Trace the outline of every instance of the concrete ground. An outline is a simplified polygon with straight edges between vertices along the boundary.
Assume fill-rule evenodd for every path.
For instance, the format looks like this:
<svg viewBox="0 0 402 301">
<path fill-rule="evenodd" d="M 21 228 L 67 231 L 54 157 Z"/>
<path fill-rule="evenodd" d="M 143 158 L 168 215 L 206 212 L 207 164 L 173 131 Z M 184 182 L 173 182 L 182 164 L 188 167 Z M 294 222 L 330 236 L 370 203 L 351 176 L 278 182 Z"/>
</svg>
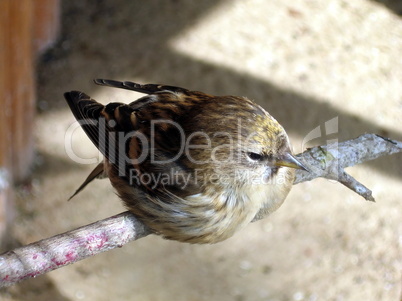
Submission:
<svg viewBox="0 0 402 301">
<path fill-rule="evenodd" d="M 103 103 L 114 101 L 132 102 L 139 94 L 98 87 L 92 83 L 93 77 L 177 85 L 214 94 L 230 94 L 246 96 L 257 101 L 282 123 L 290 136 L 296 152 L 332 139 L 346 140 L 367 132 L 402 140 L 401 118 L 402 114 L 402 26 L 400 1 L 340 0 L 292 0 L 274 1 L 252 0 L 157 1 L 103 0 L 71 0 L 62 2 L 62 31 L 59 42 L 38 61 L 38 112 L 36 125 L 37 157 L 32 180 L 19 188 L 14 233 L 19 243 L 27 244 L 125 211 L 107 180 L 96 181 L 71 202 L 66 201 L 93 167 L 74 162 L 66 153 L 66 147 L 72 145 L 73 152 L 84 158 L 98 157 L 96 151 L 86 136 L 78 130 L 71 136 L 68 130 L 74 119 L 62 96 L 66 90 L 82 90 Z M 1 292 L 0 301 L 77 300 L 99 301 L 114 300 L 146 300 L 165 301 L 232 300 L 241 301 L 340 300 L 390 301 L 401 300 L 402 272 L 402 155 L 393 155 L 348 169 L 350 173 L 372 190 L 377 201 L 370 204 L 340 184 L 320 179 L 294 186 L 284 205 L 272 216 L 249 226 L 229 240 L 215 245 L 188 245 L 151 236 L 17 285 Z M 322 137 L 311 140 L 304 139 L 316 127 L 321 127 Z M 325 130 L 325 124 L 330 119 L 335 135 Z"/>
</svg>

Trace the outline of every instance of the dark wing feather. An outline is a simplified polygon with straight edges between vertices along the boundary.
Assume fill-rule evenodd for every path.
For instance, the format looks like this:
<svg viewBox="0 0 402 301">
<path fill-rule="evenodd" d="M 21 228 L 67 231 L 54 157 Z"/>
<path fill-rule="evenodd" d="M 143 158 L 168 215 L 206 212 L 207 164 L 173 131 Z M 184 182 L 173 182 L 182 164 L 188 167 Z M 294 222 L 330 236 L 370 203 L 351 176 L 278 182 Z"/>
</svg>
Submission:
<svg viewBox="0 0 402 301">
<path fill-rule="evenodd" d="M 85 132 L 99 150 L 99 118 L 104 106 L 94 100 L 89 96 L 82 92 L 77 91 L 65 92 L 64 96 L 73 114 Z"/>
<path fill-rule="evenodd" d="M 103 79 L 95 79 L 94 82 L 98 85 L 125 89 L 138 92 L 147 94 L 151 94 L 164 91 L 169 91 L 177 93 L 188 93 L 189 90 L 179 87 L 166 85 L 152 84 L 140 84 L 128 81 L 119 81 Z"/>
<path fill-rule="evenodd" d="M 105 163 L 101 162 L 95 168 L 88 176 L 86 179 L 75 192 L 68 200 L 68 201 L 70 200 L 76 195 L 80 192 L 91 182 L 95 179 L 98 178 L 102 178 L 102 177 L 104 174 L 104 164 Z"/>
<path fill-rule="evenodd" d="M 87 135 L 103 155 L 113 164 L 119 164 L 120 167 L 125 165 L 119 161 L 127 159 L 118 151 L 123 147 L 127 147 L 126 135 L 135 129 L 131 119 L 131 115 L 135 110 L 125 104 L 119 103 L 110 103 L 105 106 L 97 102 L 84 93 L 76 91 L 64 93 L 65 98 L 73 113 Z M 118 140 L 122 137 L 122 141 Z"/>
</svg>

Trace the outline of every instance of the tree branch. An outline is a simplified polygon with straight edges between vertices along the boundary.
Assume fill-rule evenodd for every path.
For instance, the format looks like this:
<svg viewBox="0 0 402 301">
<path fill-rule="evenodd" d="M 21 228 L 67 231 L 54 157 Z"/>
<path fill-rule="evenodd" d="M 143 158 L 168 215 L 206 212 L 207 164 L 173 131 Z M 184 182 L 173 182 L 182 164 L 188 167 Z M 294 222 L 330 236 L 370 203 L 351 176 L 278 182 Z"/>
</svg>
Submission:
<svg viewBox="0 0 402 301">
<path fill-rule="evenodd" d="M 121 247 L 131 241 L 147 236 L 151 232 L 129 212 L 124 212 L 119 214 L 97 222 L 45 239 L 30 244 L 7 252 L 0 255 L 0 287 L 5 287 L 11 285 L 27 278 L 34 277 L 97 254 L 117 247 Z"/>
<path fill-rule="evenodd" d="M 309 149 L 302 153 L 296 156 L 300 160 L 311 170 L 308 172 L 298 170 L 296 174 L 295 184 L 321 177 L 337 181 L 349 188 L 369 201 L 374 201 L 371 191 L 344 171 L 345 168 L 368 161 L 373 160 L 381 156 L 394 154 L 402 151 L 402 142 L 396 141 L 373 134 L 364 134 L 355 139 L 350 140 L 343 142 L 330 144 L 326 146 L 320 146 Z"/>
<path fill-rule="evenodd" d="M 125 212 L 74 230 L 61 234 L 12 250 L 0 255 L 0 287 L 5 287 L 16 283 L 27 278 L 34 277 L 105 251 L 120 247 L 129 242 L 148 235 L 150 231 L 129 212 Z M 372 134 L 366 134 L 354 139 L 340 143 L 336 143 L 325 146 L 314 147 L 296 156 L 309 168 L 310 172 L 297 170 L 295 184 L 321 177 L 338 181 L 365 198 L 370 201 L 374 201 L 371 191 L 344 171 L 345 168 L 386 155 L 402 152 L 402 142 L 395 141 Z"/>
</svg>

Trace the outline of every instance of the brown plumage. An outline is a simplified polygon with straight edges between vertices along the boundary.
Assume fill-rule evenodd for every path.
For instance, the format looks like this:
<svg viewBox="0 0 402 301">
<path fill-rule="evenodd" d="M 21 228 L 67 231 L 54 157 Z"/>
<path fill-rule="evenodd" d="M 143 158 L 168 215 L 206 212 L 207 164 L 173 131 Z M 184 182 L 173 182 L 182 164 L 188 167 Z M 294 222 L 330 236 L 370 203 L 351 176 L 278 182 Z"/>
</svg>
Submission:
<svg viewBox="0 0 402 301">
<path fill-rule="evenodd" d="M 84 93 L 76 91 L 68 92 L 64 95 L 74 115 L 88 136 L 105 157 L 104 164 L 99 164 L 74 195 L 96 177 L 106 174 L 128 209 L 153 231 L 168 239 L 194 243 L 215 243 L 228 238 L 255 218 L 268 215 L 281 205 L 291 188 L 294 178 L 294 168 L 305 168 L 291 154 L 290 143 L 282 126 L 261 107 L 246 98 L 231 96 L 214 96 L 177 87 L 151 84 L 141 85 L 135 83 L 96 79 L 95 84 L 126 89 L 149 94 L 129 104 L 111 103 L 105 106 L 97 102 Z"/>
</svg>

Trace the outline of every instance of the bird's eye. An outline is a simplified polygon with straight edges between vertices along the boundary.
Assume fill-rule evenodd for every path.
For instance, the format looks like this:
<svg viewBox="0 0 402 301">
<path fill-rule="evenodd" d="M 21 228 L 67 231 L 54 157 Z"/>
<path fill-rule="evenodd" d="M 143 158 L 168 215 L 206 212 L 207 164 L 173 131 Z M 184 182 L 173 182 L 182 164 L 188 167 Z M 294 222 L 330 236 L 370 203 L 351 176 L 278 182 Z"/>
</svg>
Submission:
<svg viewBox="0 0 402 301">
<path fill-rule="evenodd" d="M 263 159 L 263 155 L 253 152 L 248 152 L 247 155 L 250 160 L 255 161 L 262 161 Z"/>
</svg>

